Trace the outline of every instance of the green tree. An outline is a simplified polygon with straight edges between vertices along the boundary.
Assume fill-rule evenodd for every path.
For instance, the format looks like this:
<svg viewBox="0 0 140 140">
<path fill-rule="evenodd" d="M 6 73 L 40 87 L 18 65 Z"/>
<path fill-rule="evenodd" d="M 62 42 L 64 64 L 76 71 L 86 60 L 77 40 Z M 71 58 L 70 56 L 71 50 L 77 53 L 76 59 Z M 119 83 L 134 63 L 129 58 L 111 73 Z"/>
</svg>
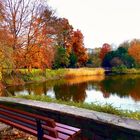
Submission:
<svg viewBox="0 0 140 140">
<path fill-rule="evenodd" d="M 69 57 L 70 61 L 70 63 L 69 67 L 75 68 L 78 60 L 77 57 L 73 51 L 70 55 L 70 59 Z"/>
<path fill-rule="evenodd" d="M 69 63 L 69 56 L 66 51 L 66 49 L 60 46 L 57 46 L 56 51 L 55 57 L 54 68 L 61 68 L 62 67 L 63 68 L 68 67 Z"/>
<path fill-rule="evenodd" d="M 119 47 L 116 51 L 112 51 L 108 53 L 107 53 L 102 62 L 102 66 L 105 67 L 112 67 L 117 66 L 124 65 L 129 68 L 131 68 L 135 66 L 135 61 L 128 53 L 128 49 L 123 47 Z"/>
<path fill-rule="evenodd" d="M 110 62 L 113 58 L 114 56 L 115 58 L 115 51 L 110 51 L 112 52 L 107 53 L 104 58 L 102 62 L 102 66 L 105 67 L 111 67 L 111 63 Z"/>
<path fill-rule="evenodd" d="M 117 51 L 116 52 L 118 56 L 123 62 L 123 64 L 129 68 L 136 66 L 135 65 L 135 61 L 128 53 L 128 48 L 124 47 L 119 47 Z"/>
</svg>

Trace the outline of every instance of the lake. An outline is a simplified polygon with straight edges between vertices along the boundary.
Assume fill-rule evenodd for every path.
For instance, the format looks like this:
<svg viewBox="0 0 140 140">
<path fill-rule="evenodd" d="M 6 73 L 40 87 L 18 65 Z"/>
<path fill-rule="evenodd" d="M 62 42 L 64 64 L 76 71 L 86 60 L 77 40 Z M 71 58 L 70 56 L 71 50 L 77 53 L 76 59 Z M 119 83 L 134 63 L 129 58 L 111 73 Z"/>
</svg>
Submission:
<svg viewBox="0 0 140 140">
<path fill-rule="evenodd" d="M 23 86 L 8 87 L 6 90 L 5 96 L 8 96 L 9 94 L 16 95 L 33 95 L 48 96 L 52 98 L 60 99 L 66 101 L 82 102 L 91 103 L 104 104 L 109 103 L 107 104 L 112 104 L 112 106 L 123 109 L 126 109 L 134 111 L 140 111 L 140 75 L 117 75 L 115 76 L 95 76 L 79 77 L 71 79 L 65 79 L 49 81 L 43 83 L 39 83 L 27 84 Z"/>
</svg>

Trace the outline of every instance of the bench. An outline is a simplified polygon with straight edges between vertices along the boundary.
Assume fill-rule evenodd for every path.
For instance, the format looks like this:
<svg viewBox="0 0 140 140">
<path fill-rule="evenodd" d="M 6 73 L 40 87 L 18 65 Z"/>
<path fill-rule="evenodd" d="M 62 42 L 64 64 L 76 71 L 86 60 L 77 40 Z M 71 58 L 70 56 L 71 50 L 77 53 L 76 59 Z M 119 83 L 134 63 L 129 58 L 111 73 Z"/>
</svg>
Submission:
<svg viewBox="0 0 140 140">
<path fill-rule="evenodd" d="M 11 126 L 35 136 L 39 139 L 37 140 L 72 140 L 80 134 L 80 129 L 78 128 L 72 127 L 68 125 L 62 124 L 54 121 L 54 120 L 47 117 L 35 114 L 30 113 L 25 111 L 14 109 L 13 108 L 2 105 L 0 105 L 0 122 L 4 123 Z"/>
</svg>

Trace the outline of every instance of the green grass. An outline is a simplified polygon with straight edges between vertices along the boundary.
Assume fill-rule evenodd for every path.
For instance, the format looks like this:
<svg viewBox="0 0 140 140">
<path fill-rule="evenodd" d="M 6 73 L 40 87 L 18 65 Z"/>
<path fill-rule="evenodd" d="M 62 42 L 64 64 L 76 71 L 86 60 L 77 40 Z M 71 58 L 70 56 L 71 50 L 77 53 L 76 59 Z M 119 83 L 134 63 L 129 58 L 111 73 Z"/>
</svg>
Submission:
<svg viewBox="0 0 140 140">
<path fill-rule="evenodd" d="M 53 79 L 57 79 L 64 78 L 68 70 L 69 69 L 58 69 L 56 70 L 46 69 L 46 79 L 52 80 Z"/>
<path fill-rule="evenodd" d="M 29 73 L 29 71 L 25 69 L 21 69 L 23 70 L 20 70 L 22 77 L 23 80 L 24 78 L 24 81 L 29 82 L 27 81 L 40 82 L 48 80 L 52 80 L 64 78 L 67 71 L 67 69 L 59 69 L 55 70 L 47 69 L 44 71 L 43 71 L 40 69 L 32 69 Z"/>
<path fill-rule="evenodd" d="M 121 110 L 123 109 L 113 107 L 111 104 L 106 104 L 102 105 L 97 103 L 90 103 L 92 104 L 86 103 L 77 103 L 70 101 L 65 101 L 53 99 L 47 96 L 33 95 L 19 95 L 21 96 L 16 96 L 16 98 L 21 98 L 34 100 L 46 102 L 52 102 L 56 103 L 69 105 L 71 106 L 75 106 L 81 108 L 83 108 L 96 111 L 101 112 L 117 115 L 123 117 L 127 117 L 133 119 L 140 120 L 140 111 L 136 111 L 134 112 L 126 110 Z"/>
<path fill-rule="evenodd" d="M 58 69 L 54 70 L 50 69 L 45 69 L 47 70 L 43 71 L 40 69 L 32 69 L 30 72 L 26 69 L 21 69 L 19 70 L 21 74 L 25 75 L 26 77 L 26 75 L 31 77 L 33 76 L 37 76 L 42 75 L 46 77 L 46 79 L 55 79 L 67 77 L 70 75 L 73 75 L 74 77 L 79 76 L 84 76 L 99 75 L 103 75 L 104 73 L 104 69 L 100 68 L 78 68 L 76 69 Z"/>
<path fill-rule="evenodd" d="M 132 68 L 128 68 L 124 66 L 117 66 L 119 67 L 114 67 L 112 68 L 112 72 L 119 74 L 123 73 L 124 74 L 140 74 L 140 69 Z"/>
<path fill-rule="evenodd" d="M 128 73 L 132 74 L 130 73 L 135 74 L 140 74 L 140 69 L 137 69 L 133 68 L 132 69 L 128 69 L 127 68 L 126 73 L 130 74 Z"/>
<path fill-rule="evenodd" d="M 18 73 L 22 80 L 24 80 L 26 82 L 42 82 L 46 80 L 51 80 L 67 78 L 71 78 L 81 76 L 85 76 L 100 75 L 104 75 L 104 69 L 98 68 L 99 69 L 94 68 L 96 69 L 88 68 L 79 68 L 77 69 L 58 69 L 54 70 L 50 69 L 47 69 L 43 71 L 40 69 L 33 69 L 30 71 L 29 71 L 26 69 L 19 69 L 18 72 L 20 73 Z"/>
</svg>

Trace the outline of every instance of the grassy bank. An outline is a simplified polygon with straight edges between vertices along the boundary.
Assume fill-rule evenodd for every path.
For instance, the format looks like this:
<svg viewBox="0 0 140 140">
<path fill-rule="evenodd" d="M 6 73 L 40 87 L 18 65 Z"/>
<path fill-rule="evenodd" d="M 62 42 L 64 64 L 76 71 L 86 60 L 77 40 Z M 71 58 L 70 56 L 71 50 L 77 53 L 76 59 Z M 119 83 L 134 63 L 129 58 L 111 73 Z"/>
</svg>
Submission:
<svg viewBox="0 0 140 140">
<path fill-rule="evenodd" d="M 102 105 L 95 103 L 90 104 L 86 103 L 82 103 L 68 102 L 60 100 L 53 99 L 49 97 L 45 96 L 33 95 L 23 95 L 25 96 L 21 95 L 23 96 L 19 95 L 21 96 L 17 96 L 15 97 L 21 98 L 34 100 L 46 102 L 52 102 L 56 103 L 69 105 L 71 106 L 75 106 L 81 108 L 83 108 L 96 111 L 101 112 L 117 115 L 124 117 L 127 117 L 133 119 L 140 120 L 140 111 L 136 111 L 134 112 L 126 110 L 121 110 L 120 108 L 116 108 L 109 104 Z"/>
<path fill-rule="evenodd" d="M 26 69 L 19 69 L 16 74 L 12 75 L 6 75 L 4 78 L 4 83 L 7 85 L 21 85 L 30 82 L 43 82 L 47 80 L 51 80 L 67 78 L 73 78 L 83 76 L 87 76 L 100 75 L 104 75 L 104 69 L 100 68 L 80 68 L 76 69 L 59 69 L 55 70 L 47 69 L 43 71 L 39 69 L 33 69 L 30 71 L 29 71 Z"/>
<path fill-rule="evenodd" d="M 119 67 L 114 67 L 112 68 L 112 72 L 116 74 L 140 74 L 140 69 L 133 68 L 129 69 L 127 67 L 123 66 L 117 66 Z"/>
</svg>

